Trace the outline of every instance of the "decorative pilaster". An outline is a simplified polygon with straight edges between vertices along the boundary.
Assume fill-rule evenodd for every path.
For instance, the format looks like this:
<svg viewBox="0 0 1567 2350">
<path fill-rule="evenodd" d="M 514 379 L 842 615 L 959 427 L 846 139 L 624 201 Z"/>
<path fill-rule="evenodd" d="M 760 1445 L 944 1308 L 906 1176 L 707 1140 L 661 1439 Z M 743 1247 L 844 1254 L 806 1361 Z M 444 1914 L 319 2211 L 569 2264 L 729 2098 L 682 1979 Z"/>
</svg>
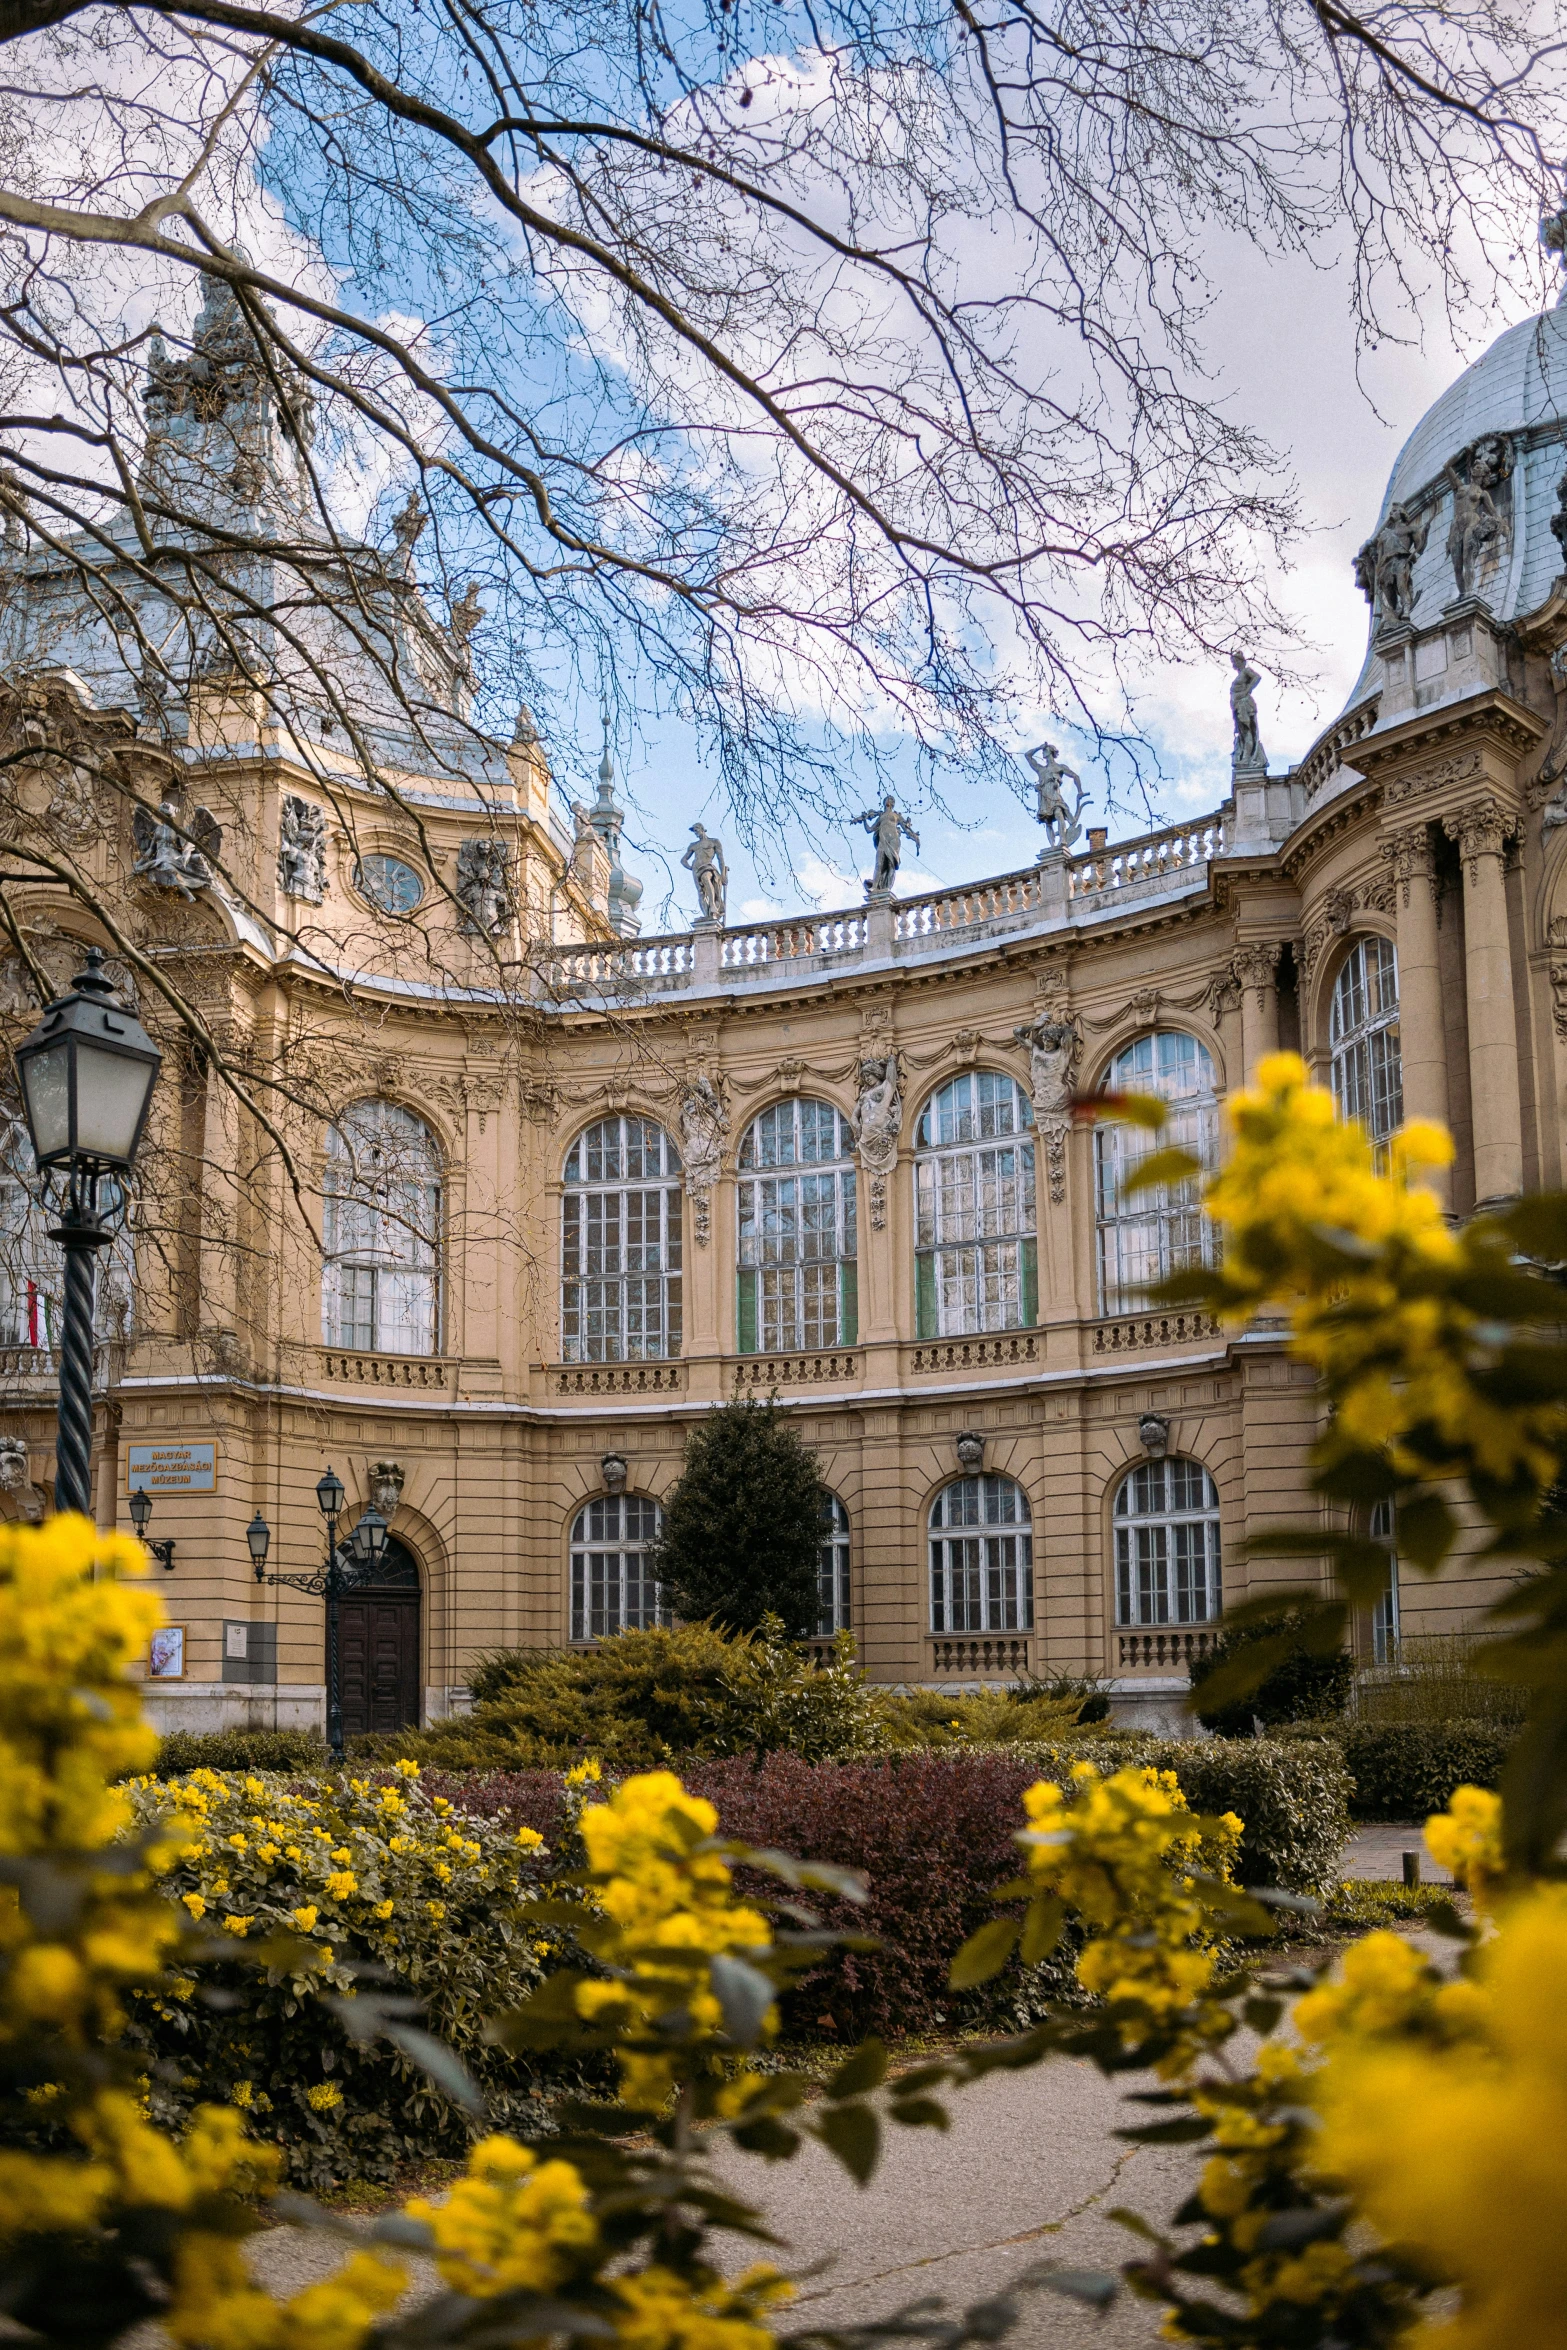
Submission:
<svg viewBox="0 0 1567 2350">
<path fill-rule="evenodd" d="M 1443 998 L 1440 978 L 1435 863 L 1429 824 L 1416 823 L 1389 835 L 1380 845 L 1392 881 L 1397 932 L 1403 1108 L 1405 1119 L 1429 1119 L 1447 1125 L 1450 1118 Z M 1450 1198 L 1450 1171 L 1445 1168 L 1420 1169 L 1418 1177 L 1446 1206 Z"/>
<path fill-rule="evenodd" d="M 1232 960 L 1233 977 L 1240 991 L 1242 1023 L 1242 1053 L 1245 1083 L 1254 1084 L 1259 1061 L 1278 1050 L 1279 1038 L 1277 966 L 1282 953 L 1282 942 L 1248 941 L 1238 948 Z"/>
<path fill-rule="evenodd" d="M 1481 797 L 1443 818 L 1443 830 L 1458 845 L 1464 877 L 1465 961 L 1477 1205 L 1517 1197 L 1522 1187 L 1522 1147 L 1519 1061 L 1502 859 L 1511 823 L 1499 803 Z"/>
</svg>

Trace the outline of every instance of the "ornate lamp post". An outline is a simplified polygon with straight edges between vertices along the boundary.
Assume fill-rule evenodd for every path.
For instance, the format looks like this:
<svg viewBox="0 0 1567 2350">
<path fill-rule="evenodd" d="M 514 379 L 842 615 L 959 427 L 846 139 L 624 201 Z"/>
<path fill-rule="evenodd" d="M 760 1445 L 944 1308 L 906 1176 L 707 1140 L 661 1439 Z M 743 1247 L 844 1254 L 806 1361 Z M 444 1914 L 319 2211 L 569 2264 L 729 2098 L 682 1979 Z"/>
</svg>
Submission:
<svg viewBox="0 0 1567 2350">
<path fill-rule="evenodd" d="M 341 1765 L 344 1753 L 340 1674 L 339 1609 L 341 1600 L 370 1581 L 385 1551 L 388 1521 L 372 1507 L 364 1512 L 343 1544 L 338 1543 L 337 1526 L 344 1499 L 344 1486 L 329 1466 L 316 1488 L 318 1504 L 326 1524 L 326 1558 L 322 1569 L 312 1574 L 266 1572 L 266 1562 L 270 1545 L 270 1530 L 259 1508 L 245 1532 L 257 1582 L 290 1587 L 324 1598 L 326 1606 L 327 1736 L 334 1759 Z"/>
<path fill-rule="evenodd" d="M 16 1051 L 15 1058 L 31 1142 L 39 1173 L 64 1177 L 61 1222 L 49 1232 L 65 1252 L 55 1508 L 91 1513 L 91 1391 L 95 1256 L 114 1239 L 124 1214 L 124 1185 L 142 1138 L 162 1055 L 135 1017 L 117 998 L 102 972 L 102 952 L 93 946 L 71 991 L 47 1006 L 39 1024 Z"/>
</svg>

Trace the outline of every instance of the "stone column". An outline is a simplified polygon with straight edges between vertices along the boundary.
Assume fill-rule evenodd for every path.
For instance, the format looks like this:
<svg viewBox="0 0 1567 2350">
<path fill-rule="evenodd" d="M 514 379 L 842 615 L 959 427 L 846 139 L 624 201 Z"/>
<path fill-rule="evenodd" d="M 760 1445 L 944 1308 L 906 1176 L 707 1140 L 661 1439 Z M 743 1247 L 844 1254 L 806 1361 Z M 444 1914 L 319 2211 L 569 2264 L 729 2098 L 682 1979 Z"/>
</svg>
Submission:
<svg viewBox="0 0 1567 2350">
<path fill-rule="evenodd" d="M 1439 966 L 1435 869 L 1429 825 L 1421 822 L 1393 834 L 1381 843 L 1395 887 L 1403 1108 L 1405 1120 L 1426 1119 L 1447 1125 L 1450 1119 L 1443 1006 Z M 1418 1178 L 1447 1206 L 1451 1198 L 1450 1169 L 1421 1169 Z"/>
<path fill-rule="evenodd" d="M 1502 859 L 1508 825 L 1503 809 L 1493 800 L 1481 798 L 1442 820 L 1445 833 L 1459 845 L 1464 877 L 1466 983 L 1477 1205 L 1516 1197 L 1522 1189 L 1522 1148 L 1519 1061 Z"/>
<path fill-rule="evenodd" d="M 1276 974 L 1282 943 L 1253 941 L 1239 947 L 1231 965 L 1241 993 L 1243 1082 L 1254 1085 L 1260 1060 L 1279 1050 L 1279 1019 Z"/>
</svg>

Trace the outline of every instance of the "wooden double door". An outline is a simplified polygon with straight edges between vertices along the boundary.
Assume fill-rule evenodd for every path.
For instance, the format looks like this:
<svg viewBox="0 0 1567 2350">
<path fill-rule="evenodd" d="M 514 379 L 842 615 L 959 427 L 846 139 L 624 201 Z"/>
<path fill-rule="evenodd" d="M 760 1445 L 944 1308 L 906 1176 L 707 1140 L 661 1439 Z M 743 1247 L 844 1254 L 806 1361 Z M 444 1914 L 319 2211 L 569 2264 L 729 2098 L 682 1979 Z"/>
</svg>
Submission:
<svg viewBox="0 0 1567 2350">
<path fill-rule="evenodd" d="M 347 1737 L 419 1727 L 421 1710 L 420 1626 L 421 1596 L 417 1563 L 403 1544 L 389 1538 L 377 1583 L 342 1599 L 339 1609 L 339 1660 L 344 1732 Z"/>
</svg>

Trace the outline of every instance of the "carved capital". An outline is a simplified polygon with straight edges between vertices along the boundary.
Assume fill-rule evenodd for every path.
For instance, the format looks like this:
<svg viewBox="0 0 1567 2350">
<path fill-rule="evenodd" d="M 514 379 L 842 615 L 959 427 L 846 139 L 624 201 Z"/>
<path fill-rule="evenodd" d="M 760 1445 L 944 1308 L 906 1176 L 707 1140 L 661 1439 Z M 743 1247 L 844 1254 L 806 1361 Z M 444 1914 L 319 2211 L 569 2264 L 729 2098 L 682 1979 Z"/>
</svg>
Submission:
<svg viewBox="0 0 1567 2350">
<path fill-rule="evenodd" d="M 1418 880 L 1429 886 L 1434 882 L 1435 868 L 1433 846 L 1427 824 L 1416 824 L 1397 831 L 1381 841 L 1381 852 L 1388 865 L 1390 876 L 1399 894 L 1399 902 L 1406 907 L 1410 906 L 1412 885 Z"/>
<path fill-rule="evenodd" d="M 1267 996 L 1276 984 L 1276 970 L 1282 951 L 1282 942 L 1251 941 L 1239 946 L 1232 960 L 1233 977 L 1241 990 L 1252 989 L 1256 991 L 1258 1010 L 1265 1009 Z"/>
<path fill-rule="evenodd" d="M 1480 859 L 1488 858 L 1502 859 L 1506 840 L 1513 828 L 1502 808 L 1493 800 L 1487 798 L 1471 802 L 1441 820 L 1444 834 L 1456 843 L 1467 868 L 1467 876 L 1471 886 L 1478 882 Z"/>
<path fill-rule="evenodd" d="M 1553 1001 L 1552 1008 L 1554 1025 L 1558 1035 L 1567 1041 L 1567 963 L 1552 962 L 1548 969 Z"/>
</svg>

